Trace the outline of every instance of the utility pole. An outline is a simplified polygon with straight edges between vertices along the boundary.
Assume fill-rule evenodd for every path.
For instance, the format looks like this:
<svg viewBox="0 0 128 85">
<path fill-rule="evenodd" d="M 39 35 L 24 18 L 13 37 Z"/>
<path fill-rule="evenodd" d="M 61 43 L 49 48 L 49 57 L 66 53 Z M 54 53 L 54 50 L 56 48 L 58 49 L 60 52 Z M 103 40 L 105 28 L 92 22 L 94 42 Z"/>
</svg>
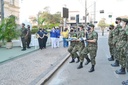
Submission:
<svg viewBox="0 0 128 85">
<path fill-rule="evenodd" d="M 95 25 L 96 17 L 96 1 L 94 1 L 94 22 L 93 22 Z"/>
<path fill-rule="evenodd" d="M 87 0 L 85 0 L 85 28 L 86 30 L 87 22 Z"/>
<path fill-rule="evenodd" d="M 1 21 L 5 20 L 4 19 L 4 0 L 2 0 L 0 1 L 1 11 Z"/>
</svg>

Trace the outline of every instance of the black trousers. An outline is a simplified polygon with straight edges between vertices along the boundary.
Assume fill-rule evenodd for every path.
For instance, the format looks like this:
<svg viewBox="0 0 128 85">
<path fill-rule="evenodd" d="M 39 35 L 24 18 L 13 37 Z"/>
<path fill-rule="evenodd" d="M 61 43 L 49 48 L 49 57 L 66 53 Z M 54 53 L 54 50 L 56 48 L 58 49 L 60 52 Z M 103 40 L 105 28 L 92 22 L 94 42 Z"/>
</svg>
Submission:
<svg viewBox="0 0 128 85">
<path fill-rule="evenodd" d="M 23 38 L 21 38 L 23 49 L 26 49 L 26 40 L 23 36 Z"/>
<path fill-rule="evenodd" d="M 39 38 L 38 37 L 39 47 L 41 50 L 43 47 L 43 39 Z"/>
<path fill-rule="evenodd" d="M 27 42 L 27 47 L 29 47 L 31 41 L 31 37 L 28 37 Z"/>
<path fill-rule="evenodd" d="M 43 48 L 46 48 L 46 44 L 48 37 L 46 36 L 44 36 L 43 41 Z"/>
</svg>

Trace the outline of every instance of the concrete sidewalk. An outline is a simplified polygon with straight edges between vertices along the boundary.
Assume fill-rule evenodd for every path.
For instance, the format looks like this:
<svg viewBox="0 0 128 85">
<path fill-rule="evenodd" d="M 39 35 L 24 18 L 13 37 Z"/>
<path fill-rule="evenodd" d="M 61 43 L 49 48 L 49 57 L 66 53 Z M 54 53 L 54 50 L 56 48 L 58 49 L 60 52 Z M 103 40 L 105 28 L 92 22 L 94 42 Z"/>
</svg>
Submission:
<svg viewBox="0 0 128 85">
<path fill-rule="evenodd" d="M 43 78 L 52 70 L 63 60 L 65 59 L 65 58 L 68 54 L 67 48 L 63 48 L 62 45 L 62 41 L 59 48 L 52 49 L 51 46 L 47 47 L 46 49 L 34 51 L 34 48 L 28 49 L 27 48 L 26 52 L 31 52 L 31 53 L 23 55 L 20 57 L 15 58 L 0 64 L 0 85 L 37 85 L 38 82 Z M 21 49 L 17 48 L 9 49 L 12 50 L 13 50 L 13 54 L 8 50 L 8 54 L 3 51 L 8 49 L 3 48 L 0 49 L 4 49 L 0 51 L 2 53 L 4 53 L 9 56 L 10 55 L 12 54 L 14 57 L 14 54 L 18 54 L 19 51 L 19 55 L 22 52 Z M 2 57 L 6 55 L 0 54 L 0 58 L 2 55 Z M 24 50 L 23 54 L 25 52 Z M 33 53 L 32 51 L 33 49 Z"/>
</svg>

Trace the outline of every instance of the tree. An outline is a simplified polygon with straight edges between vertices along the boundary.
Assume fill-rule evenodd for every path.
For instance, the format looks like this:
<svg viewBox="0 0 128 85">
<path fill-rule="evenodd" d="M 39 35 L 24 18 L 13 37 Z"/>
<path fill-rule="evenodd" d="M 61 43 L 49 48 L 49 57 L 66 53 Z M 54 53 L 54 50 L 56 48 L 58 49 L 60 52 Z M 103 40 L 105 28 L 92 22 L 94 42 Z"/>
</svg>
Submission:
<svg viewBox="0 0 128 85">
<path fill-rule="evenodd" d="M 102 31 L 102 35 L 104 35 L 104 31 L 105 27 L 107 27 L 108 26 L 105 21 L 107 19 L 103 18 L 99 21 L 98 25 L 101 29 Z"/>
</svg>

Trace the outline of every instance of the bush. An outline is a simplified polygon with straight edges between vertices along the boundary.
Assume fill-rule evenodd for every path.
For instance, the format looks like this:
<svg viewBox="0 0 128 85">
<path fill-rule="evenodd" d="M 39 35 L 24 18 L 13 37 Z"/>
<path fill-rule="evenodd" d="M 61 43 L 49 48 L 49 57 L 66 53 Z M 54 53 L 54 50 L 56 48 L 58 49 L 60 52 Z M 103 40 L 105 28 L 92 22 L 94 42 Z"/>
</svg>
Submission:
<svg viewBox="0 0 128 85">
<path fill-rule="evenodd" d="M 37 33 L 39 29 L 37 28 L 32 28 L 31 33 L 33 34 Z"/>
<path fill-rule="evenodd" d="M 32 26 L 32 28 L 38 28 L 38 26 L 34 25 L 36 26 Z"/>
</svg>

